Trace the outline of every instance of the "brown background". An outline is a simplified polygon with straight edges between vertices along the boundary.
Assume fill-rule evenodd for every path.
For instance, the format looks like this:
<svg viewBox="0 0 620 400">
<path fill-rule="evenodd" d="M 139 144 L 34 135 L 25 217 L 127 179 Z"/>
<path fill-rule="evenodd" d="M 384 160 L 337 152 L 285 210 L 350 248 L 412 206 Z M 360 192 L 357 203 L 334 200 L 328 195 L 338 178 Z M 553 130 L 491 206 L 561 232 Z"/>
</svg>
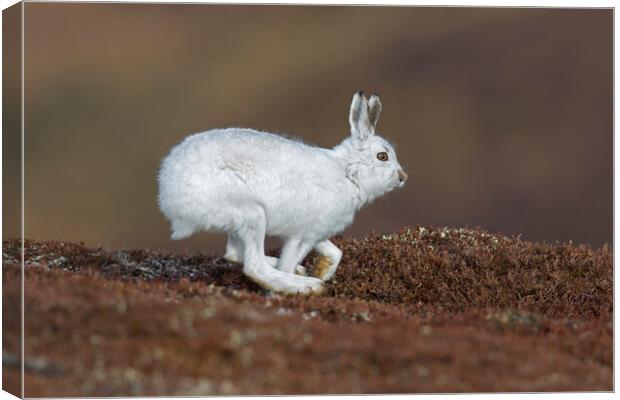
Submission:
<svg viewBox="0 0 620 400">
<path fill-rule="evenodd" d="M 380 92 L 385 106 L 378 130 L 397 144 L 397 155 L 411 178 L 405 188 L 380 200 L 361 212 L 346 235 L 360 236 L 372 230 L 389 232 L 407 224 L 476 226 L 533 240 L 582 242 L 597 245 L 612 241 L 612 10 L 258 6 L 94 4 L 57 4 L 27 3 L 25 10 L 26 237 L 30 238 L 76 240 L 116 247 L 221 250 L 223 237 L 204 234 L 179 242 L 169 241 L 169 226 L 156 205 L 156 173 L 161 157 L 186 135 L 216 127 L 243 126 L 291 134 L 322 146 L 335 146 L 348 132 L 347 113 L 353 91 Z M 4 237 L 18 236 L 16 215 Z M 19 154 L 4 154 L 13 162 Z"/>
</svg>

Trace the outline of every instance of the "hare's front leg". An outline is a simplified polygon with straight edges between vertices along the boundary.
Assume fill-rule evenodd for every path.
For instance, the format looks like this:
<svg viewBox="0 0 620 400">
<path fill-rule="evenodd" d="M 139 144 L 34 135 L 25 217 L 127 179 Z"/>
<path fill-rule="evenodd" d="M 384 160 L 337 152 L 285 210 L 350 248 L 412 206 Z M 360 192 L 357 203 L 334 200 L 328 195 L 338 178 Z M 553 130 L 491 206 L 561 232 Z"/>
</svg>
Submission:
<svg viewBox="0 0 620 400">
<path fill-rule="evenodd" d="M 266 222 L 264 210 L 258 207 L 243 210 L 243 214 L 245 218 L 243 225 L 239 227 L 235 233 L 243 247 L 243 271 L 246 276 L 264 288 L 278 292 L 289 293 L 320 293 L 323 288 L 323 282 L 319 279 L 299 276 L 283 272 L 273 268 L 267 263 L 264 251 L 264 243 Z"/>
<path fill-rule="evenodd" d="M 279 259 L 275 257 L 267 256 L 266 257 L 267 263 L 273 268 L 274 268 L 278 269 Z M 294 273 L 298 275 L 305 276 L 307 276 L 307 273 L 306 268 L 299 264 L 294 268 Z"/>
<path fill-rule="evenodd" d="M 276 268 L 281 271 L 293 274 L 294 273 L 301 275 L 305 275 L 305 268 L 299 264 L 307 255 L 313 247 L 310 243 L 294 238 L 290 238 L 285 241 L 279 260 L 278 260 Z"/>
<path fill-rule="evenodd" d="M 226 248 L 226 252 L 224 258 L 228 261 L 232 263 L 239 264 L 243 264 L 243 253 L 244 251 L 242 243 L 236 234 L 232 233 L 228 236 Z M 268 265 L 273 268 L 277 268 L 279 262 L 278 258 L 269 256 L 265 256 L 265 259 Z M 299 275 L 306 276 L 307 274 L 305 269 L 302 265 L 298 265 L 294 268 L 294 272 Z"/>
<path fill-rule="evenodd" d="M 321 255 L 319 262 L 315 269 L 315 276 L 321 280 L 326 281 L 332 278 L 336 271 L 342 256 L 342 251 L 329 240 L 325 240 L 320 242 L 315 246 L 315 250 Z"/>
</svg>

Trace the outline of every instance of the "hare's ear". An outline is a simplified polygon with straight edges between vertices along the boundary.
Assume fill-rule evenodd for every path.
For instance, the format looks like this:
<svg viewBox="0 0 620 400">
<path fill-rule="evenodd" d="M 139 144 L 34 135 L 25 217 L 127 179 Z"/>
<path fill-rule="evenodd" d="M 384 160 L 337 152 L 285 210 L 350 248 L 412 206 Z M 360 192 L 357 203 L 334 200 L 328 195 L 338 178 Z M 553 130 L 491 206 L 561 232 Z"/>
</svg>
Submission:
<svg viewBox="0 0 620 400">
<path fill-rule="evenodd" d="M 375 94 L 371 95 L 369 99 L 369 121 L 372 128 L 371 128 L 374 134 L 376 127 L 380 114 L 382 110 L 382 104 L 378 95 L 379 94 Z"/>
<path fill-rule="evenodd" d="M 361 142 L 366 140 L 375 133 L 369 118 L 369 111 L 368 102 L 363 91 L 359 91 L 353 97 L 350 112 L 349 119 L 351 130 L 351 134 L 353 138 Z"/>
</svg>

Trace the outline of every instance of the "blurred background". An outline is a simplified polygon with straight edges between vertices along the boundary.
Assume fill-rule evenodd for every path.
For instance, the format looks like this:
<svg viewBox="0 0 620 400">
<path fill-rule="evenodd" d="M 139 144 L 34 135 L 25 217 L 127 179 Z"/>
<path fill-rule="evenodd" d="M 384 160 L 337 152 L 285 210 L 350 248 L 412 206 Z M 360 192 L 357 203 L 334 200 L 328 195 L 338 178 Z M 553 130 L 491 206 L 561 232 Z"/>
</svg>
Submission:
<svg viewBox="0 0 620 400">
<path fill-rule="evenodd" d="M 406 186 L 364 209 L 344 235 L 359 237 L 374 230 L 378 233 L 392 231 L 409 224 L 482 228 L 538 241 L 569 241 L 599 245 L 612 242 L 612 10 L 356 7 L 94 4 L 26 3 L 25 12 L 26 238 L 59 239 L 113 247 L 223 252 L 225 237 L 203 233 L 177 243 L 169 240 L 169 225 L 156 205 L 156 174 L 161 158 L 186 135 L 218 127 L 239 126 L 289 134 L 321 146 L 334 146 L 349 134 L 348 111 L 352 94 L 358 90 L 380 93 L 385 107 L 377 131 L 397 144 L 398 157 L 410 177 Z M 4 233 L 5 238 L 20 235 L 15 223 Z M 19 154 L 4 154 L 18 160 Z"/>
</svg>

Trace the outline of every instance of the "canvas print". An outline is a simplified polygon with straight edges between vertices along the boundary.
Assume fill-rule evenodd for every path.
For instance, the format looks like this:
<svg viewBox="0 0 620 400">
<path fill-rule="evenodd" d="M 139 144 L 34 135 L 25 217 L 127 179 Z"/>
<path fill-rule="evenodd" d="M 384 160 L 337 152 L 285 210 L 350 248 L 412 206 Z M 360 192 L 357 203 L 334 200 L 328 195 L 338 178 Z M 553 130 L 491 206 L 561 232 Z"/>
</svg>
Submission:
<svg viewBox="0 0 620 400">
<path fill-rule="evenodd" d="M 24 2 L 3 10 L 3 344 L 3 390 L 21 397 L 196 396 L 613 391 L 613 222 L 613 9 L 507 8 Z"/>
</svg>

